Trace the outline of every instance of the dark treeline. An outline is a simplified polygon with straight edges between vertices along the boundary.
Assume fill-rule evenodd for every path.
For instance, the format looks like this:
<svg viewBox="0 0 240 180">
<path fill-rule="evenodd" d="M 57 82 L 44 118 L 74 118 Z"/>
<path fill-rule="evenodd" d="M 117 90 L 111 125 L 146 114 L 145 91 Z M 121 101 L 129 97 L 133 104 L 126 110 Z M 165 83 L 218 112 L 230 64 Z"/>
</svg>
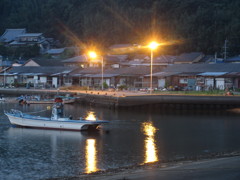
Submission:
<svg viewBox="0 0 240 180">
<path fill-rule="evenodd" d="M 44 32 L 46 37 L 52 37 L 60 40 L 65 45 L 77 45 L 82 46 L 86 43 L 95 43 L 103 45 L 106 47 L 112 44 L 121 43 L 135 43 L 144 44 L 154 37 L 161 41 L 166 41 L 175 44 L 162 49 L 162 53 L 167 53 L 174 54 L 182 52 L 201 51 L 208 54 L 219 53 L 223 52 L 224 41 L 227 39 L 228 54 L 231 55 L 239 54 L 240 36 L 240 0 L 66 0 L 62 1 L 56 0 L 0 0 L 0 32 L 3 33 L 6 28 L 27 28 L 27 32 Z"/>
</svg>

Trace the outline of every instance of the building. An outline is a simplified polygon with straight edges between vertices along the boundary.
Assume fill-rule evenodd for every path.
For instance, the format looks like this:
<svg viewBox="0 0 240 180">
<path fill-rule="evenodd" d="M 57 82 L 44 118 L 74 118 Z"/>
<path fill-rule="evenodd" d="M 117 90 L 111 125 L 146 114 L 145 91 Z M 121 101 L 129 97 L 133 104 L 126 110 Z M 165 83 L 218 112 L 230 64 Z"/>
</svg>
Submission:
<svg viewBox="0 0 240 180">
<path fill-rule="evenodd" d="M 38 66 L 36 67 L 45 66 L 64 66 L 64 64 L 61 59 L 48 59 L 36 58 L 32 58 L 30 59 L 23 64 L 22 66 Z"/>
<path fill-rule="evenodd" d="M 13 67 L 6 72 L 1 72 L 0 77 L 5 77 L 0 79 L 5 79 L 5 81 L 0 83 L 13 84 L 17 87 L 18 86 L 25 86 L 29 83 L 33 85 L 34 88 L 47 88 L 54 87 L 54 88 L 62 86 L 68 86 L 72 84 L 71 79 L 69 80 L 68 74 L 74 70 L 76 68 L 69 67 L 59 66 L 61 67 L 55 66 L 22 66 L 18 67 Z"/>
<path fill-rule="evenodd" d="M 40 47 L 40 53 L 44 53 L 50 48 L 50 44 L 47 40 L 43 35 L 43 33 L 27 33 L 25 28 L 23 29 L 6 29 L 2 36 L 0 38 L 0 42 L 4 43 L 6 46 L 15 47 L 31 46 L 36 45 Z"/>
<path fill-rule="evenodd" d="M 203 59 L 205 55 L 203 53 L 199 52 L 192 52 L 190 53 L 184 53 L 178 56 L 174 59 L 174 64 L 189 64 L 198 63 Z"/>
<path fill-rule="evenodd" d="M 22 35 L 26 33 L 26 29 L 24 28 L 22 29 L 6 29 L 2 36 L 0 36 L 0 42 L 4 44 L 9 44 L 15 40 L 19 35 Z"/>
<path fill-rule="evenodd" d="M 153 76 L 157 78 L 159 87 L 170 87 L 185 90 L 205 90 L 218 89 L 222 90 L 228 88 L 240 88 L 240 64 L 228 63 L 224 63 L 220 64 L 178 64 L 170 65 L 166 68 L 160 72 L 154 73 Z"/>
</svg>

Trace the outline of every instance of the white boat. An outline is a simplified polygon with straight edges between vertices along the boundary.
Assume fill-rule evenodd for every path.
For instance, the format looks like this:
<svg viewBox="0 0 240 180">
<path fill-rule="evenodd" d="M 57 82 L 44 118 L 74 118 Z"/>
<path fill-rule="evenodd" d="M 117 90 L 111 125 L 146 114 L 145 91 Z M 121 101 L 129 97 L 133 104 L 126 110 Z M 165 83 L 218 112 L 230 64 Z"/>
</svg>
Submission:
<svg viewBox="0 0 240 180">
<path fill-rule="evenodd" d="M 95 130 L 99 127 L 97 126 L 110 122 L 108 121 L 104 121 L 94 120 L 96 121 L 88 120 L 84 120 L 80 118 L 79 120 L 72 120 L 71 118 L 63 117 L 63 108 L 62 99 L 60 102 L 59 100 L 54 102 L 56 103 L 53 105 L 52 112 L 52 116 L 50 117 L 46 117 L 36 116 L 24 113 L 20 112 L 22 111 L 12 109 L 10 112 L 5 112 L 5 114 L 8 117 L 11 124 L 19 126 L 35 128 L 53 129 L 68 130 L 78 131 L 83 130 Z"/>
<path fill-rule="evenodd" d="M 26 100 L 26 104 L 53 104 L 54 103 L 54 99 L 48 99 L 44 100 Z M 70 99 L 66 99 L 68 98 L 64 99 L 63 98 L 63 103 L 66 104 L 71 104 L 75 102 L 75 99 L 74 98 Z"/>
</svg>

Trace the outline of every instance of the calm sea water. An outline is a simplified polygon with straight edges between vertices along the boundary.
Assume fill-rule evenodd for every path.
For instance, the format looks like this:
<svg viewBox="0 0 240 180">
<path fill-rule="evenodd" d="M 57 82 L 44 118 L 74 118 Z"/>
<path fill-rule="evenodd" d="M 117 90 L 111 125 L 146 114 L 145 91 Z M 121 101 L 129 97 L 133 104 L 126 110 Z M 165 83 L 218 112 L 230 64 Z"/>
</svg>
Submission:
<svg viewBox="0 0 240 180">
<path fill-rule="evenodd" d="M 13 108 L 18 109 L 24 112 L 31 112 L 43 116 L 50 116 L 52 110 L 47 110 L 47 105 L 40 105 L 20 106 L 16 104 L 1 103 L 0 109 L 0 179 L 42 179 L 77 176 L 81 173 L 88 173 L 100 170 L 157 161 L 177 159 L 184 157 L 191 157 L 213 153 L 240 150 L 240 114 L 221 112 L 194 112 L 190 111 L 182 112 L 176 111 L 164 112 L 159 109 L 151 112 L 145 109 L 133 110 L 123 110 L 115 111 L 104 108 L 90 107 L 86 107 L 79 105 L 65 105 L 65 111 L 67 116 L 71 114 L 74 118 L 85 117 L 107 120 L 111 120 L 109 124 L 105 126 L 98 132 L 93 133 L 34 129 L 13 127 L 10 124 L 7 118 L 3 113 L 4 110 L 9 110 Z"/>
</svg>

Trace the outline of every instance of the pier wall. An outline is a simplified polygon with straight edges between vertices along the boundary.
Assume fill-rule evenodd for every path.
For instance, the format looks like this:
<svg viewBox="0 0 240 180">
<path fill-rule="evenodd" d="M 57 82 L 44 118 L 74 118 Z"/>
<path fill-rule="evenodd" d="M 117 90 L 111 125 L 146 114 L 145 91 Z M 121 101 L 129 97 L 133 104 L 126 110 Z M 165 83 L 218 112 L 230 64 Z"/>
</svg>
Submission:
<svg viewBox="0 0 240 180">
<path fill-rule="evenodd" d="M 185 109 L 185 108 L 189 109 L 204 108 L 202 109 L 215 108 L 222 108 L 226 109 L 229 108 L 240 107 L 240 96 L 208 96 L 176 95 L 149 95 L 145 94 L 139 95 L 132 95 L 134 94 L 128 95 L 112 94 L 104 92 L 98 93 L 100 92 L 89 92 L 81 91 L 83 92 L 69 91 L 47 90 L 46 89 L 42 90 L 41 89 L 37 90 L 29 89 L 0 89 L 0 94 L 12 96 L 18 96 L 23 94 L 34 95 L 34 94 L 41 95 L 51 95 L 53 96 L 58 94 L 60 95 L 73 94 L 80 98 L 78 99 L 78 103 L 82 103 L 86 104 L 104 106 L 111 108 L 137 107 L 161 107 L 166 108 Z"/>
</svg>

